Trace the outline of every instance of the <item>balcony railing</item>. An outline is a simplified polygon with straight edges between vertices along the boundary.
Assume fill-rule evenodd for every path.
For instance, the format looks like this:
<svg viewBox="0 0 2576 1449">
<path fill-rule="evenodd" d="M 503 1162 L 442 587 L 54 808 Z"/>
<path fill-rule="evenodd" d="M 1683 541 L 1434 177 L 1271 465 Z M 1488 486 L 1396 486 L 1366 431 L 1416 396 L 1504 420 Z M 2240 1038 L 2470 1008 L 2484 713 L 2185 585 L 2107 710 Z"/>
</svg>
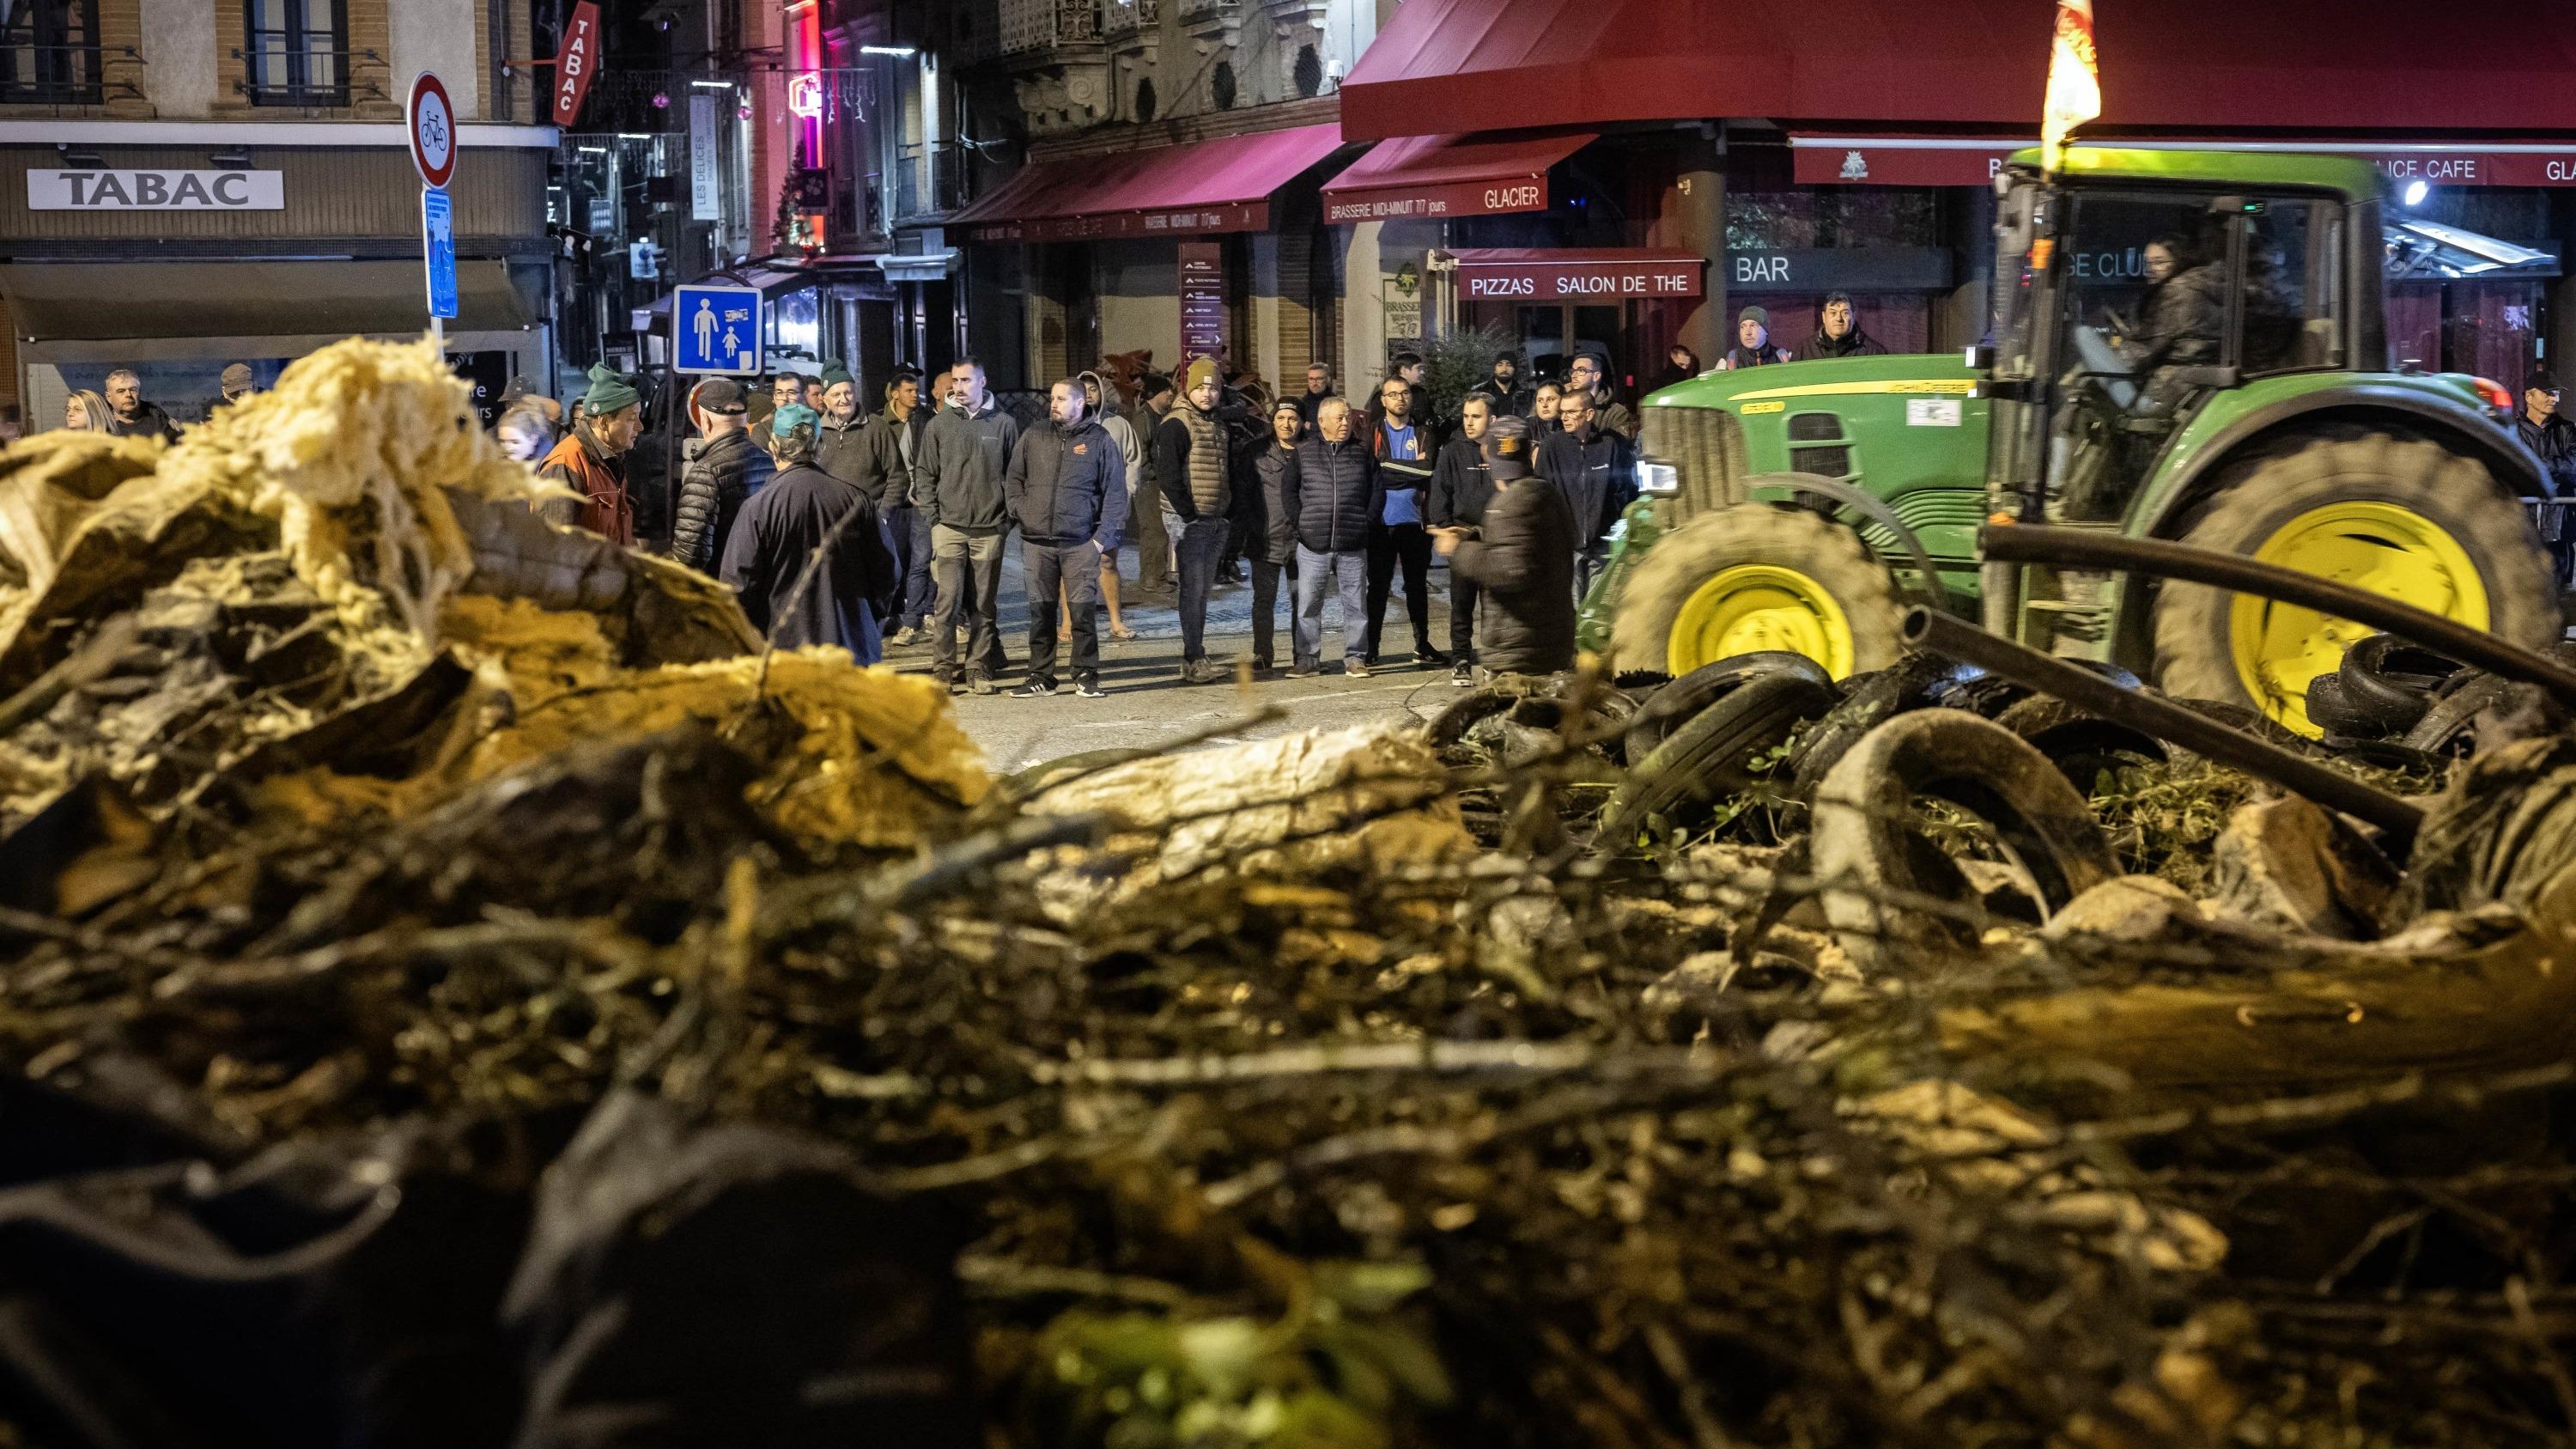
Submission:
<svg viewBox="0 0 2576 1449">
<path fill-rule="evenodd" d="M 1178 0 L 1179 17 L 1184 26 L 1209 21 L 1222 20 L 1230 17 L 1237 11 L 1237 0 Z"/>
<path fill-rule="evenodd" d="M 999 54 L 1014 55 L 1047 50 L 1067 45 L 1097 43 L 1101 37 L 1100 0 L 1004 0 L 1000 8 Z"/>
<path fill-rule="evenodd" d="M 1101 0 L 1101 29 L 1105 36 L 1114 37 L 1144 30 L 1155 30 L 1159 25 L 1160 0 Z"/>
<path fill-rule="evenodd" d="M 908 144 L 901 147 L 889 188 L 892 207 L 891 224 L 901 225 L 954 212 L 965 204 L 967 185 L 967 156 L 963 147 L 945 141 L 934 145 Z"/>
<path fill-rule="evenodd" d="M 110 68 L 142 66 L 141 54 L 132 47 L 105 47 L 99 44 L 40 44 L 29 42 L 0 42 L 0 105 L 93 106 L 103 104 L 110 94 L 140 98 L 142 89 L 130 78 L 110 79 Z"/>
<path fill-rule="evenodd" d="M 287 49 L 272 46 L 256 51 L 235 48 L 230 54 L 243 65 L 243 78 L 235 83 L 235 89 L 256 106 L 299 108 L 344 108 L 359 100 L 385 101 L 391 98 L 382 78 L 390 74 L 389 64 L 374 49 Z M 378 78 L 358 78 L 356 71 L 373 70 Z"/>
</svg>

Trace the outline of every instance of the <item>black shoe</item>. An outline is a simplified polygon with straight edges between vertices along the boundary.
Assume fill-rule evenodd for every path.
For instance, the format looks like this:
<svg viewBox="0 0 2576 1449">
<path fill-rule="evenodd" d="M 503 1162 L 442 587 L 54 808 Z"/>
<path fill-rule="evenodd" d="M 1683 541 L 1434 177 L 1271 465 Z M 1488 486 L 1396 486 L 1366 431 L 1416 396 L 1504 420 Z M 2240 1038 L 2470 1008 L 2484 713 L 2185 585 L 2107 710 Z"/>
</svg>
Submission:
<svg viewBox="0 0 2576 1449">
<path fill-rule="evenodd" d="M 1474 682 L 1474 664 L 1465 658 L 1460 658 L 1452 665 L 1451 682 L 1456 687 L 1471 687 Z"/>
<path fill-rule="evenodd" d="M 1420 645 L 1413 654 L 1413 662 L 1419 667 L 1428 668 L 1450 663 L 1450 657 L 1443 652 L 1429 645 Z"/>
<path fill-rule="evenodd" d="M 1010 691 L 1010 696 L 1014 698 L 1038 698 L 1051 696 L 1057 692 L 1057 687 L 1054 681 L 1049 679 L 1031 678 Z"/>
<path fill-rule="evenodd" d="M 1102 689 L 1095 678 L 1085 677 L 1077 681 L 1075 692 L 1076 696 L 1082 698 L 1098 698 L 1105 697 L 1106 691 Z"/>
</svg>

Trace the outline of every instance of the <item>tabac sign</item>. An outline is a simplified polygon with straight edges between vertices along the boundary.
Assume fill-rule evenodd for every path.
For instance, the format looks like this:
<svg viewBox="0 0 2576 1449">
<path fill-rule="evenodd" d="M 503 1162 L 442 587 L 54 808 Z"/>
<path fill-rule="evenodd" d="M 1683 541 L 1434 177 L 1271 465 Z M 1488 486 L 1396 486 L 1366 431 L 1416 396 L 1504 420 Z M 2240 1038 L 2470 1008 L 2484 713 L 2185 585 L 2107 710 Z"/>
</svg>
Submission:
<svg viewBox="0 0 2576 1449">
<path fill-rule="evenodd" d="M 30 169 L 27 173 L 28 208 L 35 211 L 174 210 L 282 210 L 284 206 L 283 172 L 242 170 L 186 170 Z"/>
</svg>

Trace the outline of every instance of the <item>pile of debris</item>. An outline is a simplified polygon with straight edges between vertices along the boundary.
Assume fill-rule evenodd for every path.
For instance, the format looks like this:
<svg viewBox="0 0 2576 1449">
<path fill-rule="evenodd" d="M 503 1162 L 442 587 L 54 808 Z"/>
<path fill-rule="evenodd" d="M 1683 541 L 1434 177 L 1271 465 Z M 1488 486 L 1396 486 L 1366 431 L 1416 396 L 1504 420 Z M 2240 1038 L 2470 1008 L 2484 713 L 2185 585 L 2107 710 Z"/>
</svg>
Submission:
<svg viewBox="0 0 2576 1449">
<path fill-rule="evenodd" d="M 2317 763 L 2421 819 L 2411 842 L 2054 699 L 1930 656 L 1842 685 L 1760 656 L 1673 681 L 1596 676 L 1477 692 L 1429 722 L 987 776 L 931 689 L 825 650 L 771 655 L 708 580 L 533 520 L 529 476 L 496 454 L 432 350 L 345 343 L 173 447 L 48 437 L 0 453 L 0 1104 L 0 1443 L 1341 1445 L 2406 1445 L 2560 1443 L 2576 1423 L 2562 1257 L 2570 1160 L 2549 1113 L 2566 1089 L 2576 903 L 2576 741 L 2504 691 L 2488 749 L 2450 765 Z"/>
</svg>

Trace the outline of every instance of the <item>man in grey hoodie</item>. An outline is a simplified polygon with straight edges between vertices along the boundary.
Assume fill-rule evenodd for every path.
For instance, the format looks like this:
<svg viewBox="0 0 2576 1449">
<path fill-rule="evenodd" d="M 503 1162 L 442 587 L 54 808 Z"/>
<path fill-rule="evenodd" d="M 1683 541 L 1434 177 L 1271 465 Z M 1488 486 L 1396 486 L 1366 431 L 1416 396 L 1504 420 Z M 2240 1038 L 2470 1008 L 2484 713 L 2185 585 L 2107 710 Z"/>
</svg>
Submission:
<svg viewBox="0 0 2576 1449">
<path fill-rule="evenodd" d="M 933 677 L 951 689 L 958 681 L 956 629 L 961 611 L 972 610 L 965 683 L 972 693 L 991 694 L 1002 657 L 997 614 L 1003 544 L 1010 522 L 1003 482 L 1019 442 L 1019 426 L 989 400 L 984 369 L 971 358 L 955 364 L 949 402 L 929 424 L 916 450 L 911 499 L 930 529 L 936 600 L 932 616 Z"/>
</svg>

